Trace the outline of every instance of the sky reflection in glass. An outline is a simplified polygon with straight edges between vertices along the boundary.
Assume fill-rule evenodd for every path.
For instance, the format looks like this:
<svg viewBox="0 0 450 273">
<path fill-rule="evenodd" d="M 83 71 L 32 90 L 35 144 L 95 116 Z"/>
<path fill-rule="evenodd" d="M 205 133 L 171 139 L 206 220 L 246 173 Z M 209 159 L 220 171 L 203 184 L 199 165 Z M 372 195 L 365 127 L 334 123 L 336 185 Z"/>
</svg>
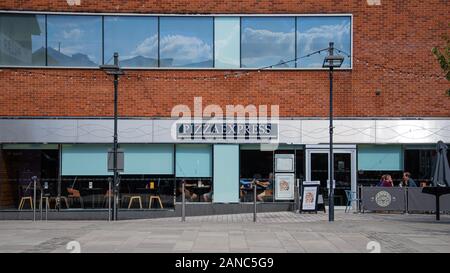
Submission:
<svg viewBox="0 0 450 273">
<path fill-rule="evenodd" d="M 334 47 L 351 54 L 351 20 L 349 16 L 331 17 L 322 16 L 318 17 L 298 17 L 297 22 L 297 52 L 298 57 L 306 55 L 314 51 L 329 47 L 329 42 L 334 42 Z M 301 59 L 297 62 L 297 67 L 304 68 L 321 68 L 323 64 L 323 60 L 327 53 L 323 52 L 321 55 L 317 54 L 307 58 Z M 350 58 L 344 54 L 340 54 L 345 57 L 342 67 L 349 68 L 350 66 Z"/>
<path fill-rule="evenodd" d="M 104 21 L 104 44 L 105 42 L 104 57 L 106 62 L 113 56 L 114 52 L 119 52 L 119 57 L 120 65 L 124 67 L 158 67 L 158 21 L 157 17 L 144 17 L 122 16 L 105 16 Z"/>
<path fill-rule="evenodd" d="M 241 49 L 242 67 L 256 68 L 274 65 L 295 59 L 295 17 L 242 17 L 241 33 L 242 33 Z M 288 67 L 295 67 L 295 61 L 289 63 L 273 66 L 277 68 Z"/>
<path fill-rule="evenodd" d="M 53 66 L 78 66 L 87 67 L 98 66 L 102 60 L 102 20 L 101 16 L 71 16 L 50 15 L 47 17 L 48 45 L 48 65 Z"/>
<path fill-rule="evenodd" d="M 213 17 L 160 17 L 160 67 L 213 67 Z"/>
</svg>

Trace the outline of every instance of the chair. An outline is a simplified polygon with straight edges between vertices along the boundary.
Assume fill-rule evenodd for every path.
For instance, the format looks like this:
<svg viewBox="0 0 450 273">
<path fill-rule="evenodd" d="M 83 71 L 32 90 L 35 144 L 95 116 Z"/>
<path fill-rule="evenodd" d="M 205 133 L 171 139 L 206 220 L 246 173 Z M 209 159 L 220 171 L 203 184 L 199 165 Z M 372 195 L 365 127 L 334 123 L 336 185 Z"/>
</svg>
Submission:
<svg viewBox="0 0 450 273">
<path fill-rule="evenodd" d="M 157 200 L 159 202 L 160 208 L 164 208 L 162 204 L 162 203 L 161 199 L 159 195 L 151 195 L 149 201 L 149 210 L 152 206 L 152 202 L 153 200 Z"/>
<path fill-rule="evenodd" d="M 80 191 L 73 188 L 67 188 L 68 195 L 67 198 L 73 202 L 74 199 L 78 199 L 78 200 L 80 203 L 81 208 L 84 208 L 83 201 L 83 200 L 80 194 Z"/>
<path fill-rule="evenodd" d="M 152 207 L 153 200 L 157 200 L 159 203 L 161 209 L 164 208 L 160 197 L 159 195 L 159 191 L 158 191 L 160 183 L 160 181 L 159 179 L 157 185 L 156 190 L 156 194 L 152 194 L 149 199 L 149 209 L 153 208 Z M 154 184 L 155 184 L 154 182 L 150 182 L 150 188 L 151 190 L 155 190 Z"/>
<path fill-rule="evenodd" d="M 41 210 L 43 206 L 43 201 L 45 201 L 45 205 L 47 209 L 48 209 L 52 208 L 50 206 L 50 199 L 51 199 L 50 195 L 45 195 L 41 197 L 40 203 L 39 206 Z"/>
<path fill-rule="evenodd" d="M 30 206 L 32 210 L 33 208 L 33 200 L 31 196 L 25 196 L 27 197 L 22 197 L 20 201 L 18 209 L 21 210 L 22 210 L 25 203 L 25 201 L 29 201 L 30 202 Z"/>
<path fill-rule="evenodd" d="M 33 204 L 33 197 L 30 195 L 28 193 L 30 189 L 30 185 L 31 185 L 30 183 L 27 187 L 23 186 L 20 186 L 19 189 L 21 193 L 22 196 L 20 201 L 19 203 L 18 210 L 22 210 L 27 200 L 30 204 L 30 208 L 33 209 L 34 205 Z"/>
<path fill-rule="evenodd" d="M 349 190 L 345 190 L 345 192 L 347 200 L 345 211 L 346 212 L 350 210 L 347 208 L 351 207 L 352 202 L 354 201 L 358 201 L 361 199 L 357 198 L 356 197 L 356 192 Z"/>
<path fill-rule="evenodd" d="M 124 196 L 124 199 L 129 198 L 128 209 L 130 209 L 132 204 L 134 200 L 138 201 L 140 208 L 141 209 L 143 208 L 142 203 L 142 199 L 140 195 L 131 195 L 129 196 Z"/>
</svg>

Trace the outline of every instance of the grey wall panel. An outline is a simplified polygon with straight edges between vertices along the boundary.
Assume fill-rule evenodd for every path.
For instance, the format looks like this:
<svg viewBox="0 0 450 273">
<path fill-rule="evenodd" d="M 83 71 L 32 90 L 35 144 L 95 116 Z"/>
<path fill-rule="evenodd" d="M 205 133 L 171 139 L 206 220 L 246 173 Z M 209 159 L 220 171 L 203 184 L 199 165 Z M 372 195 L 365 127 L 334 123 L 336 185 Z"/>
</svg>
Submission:
<svg viewBox="0 0 450 273">
<path fill-rule="evenodd" d="M 112 143 L 113 131 L 113 120 L 109 119 L 0 119 L 0 143 Z M 407 143 L 434 144 L 439 140 L 450 143 L 450 120 L 439 119 L 433 120 L 352 120 L 335 120 L 334 141 L 341 144 L 351 143 L 356 144 L 362 143 L 371 144 Z M 264 143 L 268 140 L 248 139 L 203 139 L 199 138 L 193 139 L 177 139 L 172 127 L 176 120 L 172 119 L 121 119 L 118 124 L 119 142 L 126 143 L 251 143 Z M 279 120 L 278 140 L 271 143 L 310 144 L 329 143 L 329 124 L 327 120 L 321 120 L 298 119 L 296 120 Z"/>
</svg>

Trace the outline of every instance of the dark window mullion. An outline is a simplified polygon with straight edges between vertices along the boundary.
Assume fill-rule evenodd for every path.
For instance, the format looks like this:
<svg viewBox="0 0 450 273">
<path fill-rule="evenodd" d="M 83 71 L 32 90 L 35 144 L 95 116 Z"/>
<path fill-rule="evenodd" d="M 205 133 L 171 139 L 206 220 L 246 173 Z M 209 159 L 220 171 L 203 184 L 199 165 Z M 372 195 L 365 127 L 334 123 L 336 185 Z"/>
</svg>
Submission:
<svg viewBox="0 0 450 273">
<path fill-rule="evenodd" d="M 157 32 L 158 38 L 158 53 L 157 57 L 158 61 L 157 62 L 157 66 L 159 67 L 161 66 L 160 57 L 160 16 L 157 17 L 158 24 L 158 28 Z"/>
<path fill-rule="evenodd" d="M 105 51 L 104 36 L 105 29 L 104 26 L 104 16 L 102 16 L 102 62 L 100 63 L 105 64 L 104 62 L 105 60 Z"/>
<path fill-rule="evenodd" d="M 212 30 L 213 32 L 212 47 L 213 52 L 212 56 L 213 60 L 212 61 L 213 66 L 211 67 L 215 68 L 216 67 L 215 60 L 215 39 L 216 41 L 215 34 L 215 17 L 212 17 Z"/>
<path fill-rule="evenodd" d="M 48 66 L 48 34 L 47 19 L 47 15 L 45 15 L 45 66 Z"/>
<path fill-rule="evenodd" d="M 294 50 L 295 54 L 294 59 L 295 57 L 295 62 L 294 64 L 296 69 L 298 66 L 298 61 L 300 60 L 297 60 L 297 55 L 298 57 L 297 50 L 298 45 L 297 42 L 297 18 L 299 17 L 295 17 L 295 22 L 294 20 L 295 26 L 295 32 L 294 36 L 295 40 L 295 48 Z"/>
</svg>

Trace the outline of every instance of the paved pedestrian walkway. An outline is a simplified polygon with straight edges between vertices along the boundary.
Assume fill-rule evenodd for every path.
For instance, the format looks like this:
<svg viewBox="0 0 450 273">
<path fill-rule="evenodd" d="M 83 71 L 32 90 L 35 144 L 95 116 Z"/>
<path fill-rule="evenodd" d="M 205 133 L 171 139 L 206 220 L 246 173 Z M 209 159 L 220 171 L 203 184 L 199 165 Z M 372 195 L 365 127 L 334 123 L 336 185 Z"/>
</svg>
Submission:
<svg viewBox="0 0 450 273">
<path fill-rule="evenodd" d="M 55 221 L 43 222 L 17 221 L 0 221 L 0 252 L 68 252 L 67 247 L 68 242 L 75 241 L 79 243 L 81 252 L 253 252 L 368 252 L 368 242 L 380 243 L 380 252 L 450 252 L 450 215 L 442 215 L 442 221 L 436 222 L 433 215 L 373 214 L 355 214 L 336 211 L 335 223 L 328 223 L 328 214 L 298 214 L 290 212 L 264 213 L 258 214 L 258 223 L 253 223 L 253 214 L 245 214 L 187 217 L 185 222 L 181 222 L 179 218 L 168 218 L 110 222 L 102 221 Z"/>
</svg>

